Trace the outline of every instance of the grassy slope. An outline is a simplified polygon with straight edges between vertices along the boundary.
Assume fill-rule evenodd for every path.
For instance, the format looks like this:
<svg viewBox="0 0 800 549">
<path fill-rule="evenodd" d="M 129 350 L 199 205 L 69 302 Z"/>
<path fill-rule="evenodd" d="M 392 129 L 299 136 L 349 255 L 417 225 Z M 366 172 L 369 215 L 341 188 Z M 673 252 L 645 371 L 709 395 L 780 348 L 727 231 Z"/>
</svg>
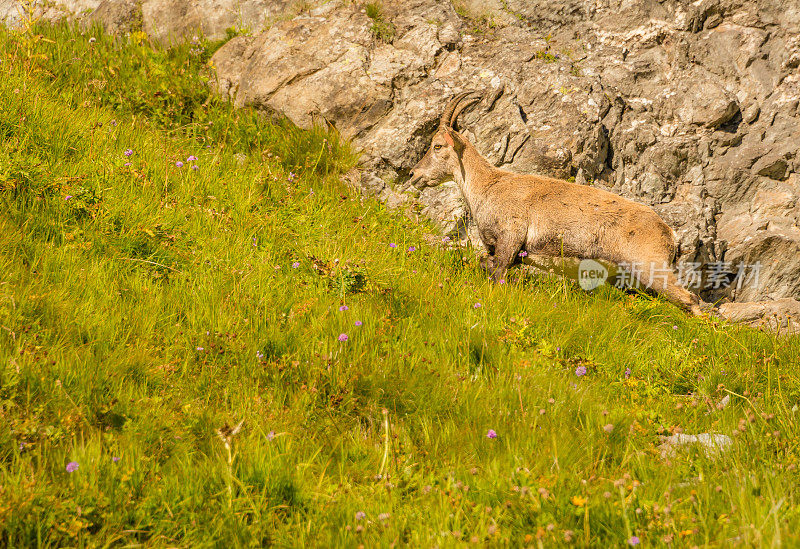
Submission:
<svg viewBox="0 0 800 549">
<path fill-rule="evenodd" d="M 634 534 L 646 545 L 723 546 L 736 539 L 748 544 L 798 543 L 797 476 L 798 341 L 688 318 L 668 304 L 607 289 L 587 294 L 570 283 L 529 277 L 519 284 L 496 286 L 485 280 L 469 250 L 444 250 L 427 244 L 433 231 L 354 193 L 336 181 L 353 159 L 334 137 L 269 124 L 207 96 L 201 74 L 214 45 L 187 45 L 166 53 L 148 48 L 136 35 L 124 43 L 58 28 L 18 35 L 0 34 L 0 546 L 142 544 L 158 546 L 253 545 L 454 545 L 459 540 L 515 546 L 564 544 L 621 546 Z M 735 447 L 720 459 L 710 460 L 694 449 L 666 462 L 658 456 L 659 435 L 673 431 L 734 433 Z M 243 421 L 229 454 L 217 429 Z M 198 170 L 174 165 L 196 155 Z M 713 406 L 728 394 L 731 402 L 723 411 Z"/>
</svg>

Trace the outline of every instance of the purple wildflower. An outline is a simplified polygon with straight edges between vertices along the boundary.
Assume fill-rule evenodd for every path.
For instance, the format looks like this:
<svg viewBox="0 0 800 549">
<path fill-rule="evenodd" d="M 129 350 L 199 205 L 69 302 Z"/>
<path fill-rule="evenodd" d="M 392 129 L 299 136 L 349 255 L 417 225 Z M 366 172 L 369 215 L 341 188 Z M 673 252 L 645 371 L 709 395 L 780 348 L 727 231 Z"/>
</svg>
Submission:
<svg viewBox="0 0 800 549">
<path fill-rule="evenodd" d="M 343 305 L 339 307 L 339 311 L 342 312 L 349 310 L 349 307 L 345 305 Z"/>
<path fill-rule="evenodd" d="M 128 162 L 127 162 L 123 164 L 123 167 L 128 167 L 132 166 L 132 163 Z"/>
<path fill-rule="evenodd" d="M 416 251 L 416 247 L 414 246 L 409 246 L 408 251 L 408 252 L 412 252 Z"/>
<path fill-rule="evenodd" d="M 68 195 L 63 199 L 66 200 L 64 201 L 69 200 L 74 197 L 72 195 Z"/>
<path fill-rule="evenodd" d="M 296 175 L 294 172 L 290 172 L 287 178 L 287 181 L 291 182 L 295 180 L 297 176 Z"/>
<path fill-rule="evenodd" d="M 519 257 L 523 258 L 527 256 L 529 254 L 524 250 L 518 253 Z"/>
<path fill-rule="evenodd" d="M 640 538 L 636 536 L 632 536 L 628 541 L 628 544 L 631 546 L 635 546 L 640 544 Z"/>
<path fill-rule="evenodd" d="M 493 429 L 489 429 L 486 436 L 490 439 L 493 439 L 497 438 L 497 433 Z"/>
<path fill-rule="evenodd" d="M 445 236 L 442 238 L 442 242 L 445 243 L 452 241 L 450 240 L 452 239 L 448 236 Z"/>
<path fill-rule="evenodd" d="M 678 328 L 678 326 L 677 325 L 673 325 L 673 330 L 677 330 Z"/>
<path fill-rule="evenodd" d="M 113 455 L 112 460 L 115 464 L 116 463 L 120 461 L 121 459 L 120 457 L 114 456 Z"/>
<path fill-rule="evenodd" d="M 176 167 L 181 168 L 184 166 L 183 162 L 179 161 L 178 160 L 175 164 Z"/>
<path fill-rule="evenodd" d="M 359 511 L 355 513 L 355 520 L 359 521 L 365 518 L 366 517 L 366 513 L 362 511 Z"/>
<path fill-rule="evenodd" d="M 193 155 L 191 155 L 187 158 L 187 162 L 193 162 L 197 161 L 197 157 Z"/>
<path fill-rule="evenodd" d="M 292 268 L 296 269 L 297 268 L 300 266 L 300 263 L 296 261 L 292 263 Z"/>
<path fill-rule="evenodd" d="M 575 371 L 575 375 L 579 377 L 586 375 L 587 371 L 586 367 L 584 366 L 578 366 Z"/>
<path fill-rule="evenodd" d="M 391 248 L 396 248 L 396 244 L 394 243 L 390 243 L 389 246 Z"/>
<path fill-rule="evenodd" d="M 79 469 L 79 465 L 76 461 L 70 461 L 66 466 L 66 470 L 68 473 L 72 473 Z"/>
<path fill-rule="evenodd" d="M 256 351 L 256 355 L 259 360 L 263 359 L 264 358 L 264 354 L 260 351 Z"/>
<path fill-rule="evenodd" d="M 196 170 L 195 171 L 199 169 L 199 166 L 195 164 L 195 165 L 192 166 L 192 170 Z"/>
<path fill-rule="evenodd" d="M 338 336 L 338 340 L 341 342 L 345 342 L 348 341 L 348 335 L 344 333 L 343 333 Z"/>
<path fill-rule="evenodd" d="M 482 307 L 482 304 L 478 302 L 476 302 L 473 306 L 474 309 L 477 309 Z"/>
<path fill-rule="evenodd" d="M 276 434 L 274 430 L 271 430 L 266 436 L 268 441 L 273 441 L 276 435 Z"/>
<path fill-rule="evenodd" d="M 626 379 L 628 379 L 631 375 L 631 369 L 628 367 L 627 367 L 624 373 L 625 380 Z"/>
<path fill-rule="evenodd" d="M 131 149 L 126 149 L 123 154 L 125 155 L 123 156 L 129 157 L 133 155 L 134 153 L 135 152 Z"/>
<path fill-rule="evenodd" d="M 20 442 L 19 447 L 19 449 L 20 451 L 24 449 L 27 445 L 27 443 L 23 441 L 24 442 Z"/>
<path fill-rule="evenodd" d="M 204 348 L 199 346 L 195 349 L 198 351 L 203 351 L 204 349 Z"/>
<path fill-rule="evenodd" d="M 362 326 L 362 321 L 358 320 L 356 321 L 355 321 L 354 325 L 357 327 Z"/>
</svg>

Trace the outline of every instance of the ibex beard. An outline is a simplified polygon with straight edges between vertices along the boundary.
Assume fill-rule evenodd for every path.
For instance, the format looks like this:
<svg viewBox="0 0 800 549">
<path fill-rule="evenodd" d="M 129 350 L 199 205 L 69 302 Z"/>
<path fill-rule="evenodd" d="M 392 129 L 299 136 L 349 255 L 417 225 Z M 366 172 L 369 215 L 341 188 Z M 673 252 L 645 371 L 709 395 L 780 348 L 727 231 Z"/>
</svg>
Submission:
<svg viewBox="0 0 800 549">
<path fill-rule="evenodd" d="M 560 256 L 604 260 L 621 265 L 636 265 L 638 281 L 695 316 L 702 314 L 698 297 L 679 285 L 673 270 L 658 275 L 654 272 L 672 264 L 676 249 L 676 235 L 651 208 L 598 188 L 537 175 L 518 174 L 494 167 L 457 131 L 456 120 L 461 112 L 481 99 L 475 94 L 468 92 L 455 96 L 446 107 L 429 149 L 410 174 L 409 183 L 420 189 L 453 179 L 461 191 L 482 241 L 491 254 L 481 263 L 495 280 L 503 279 L 520 252 L 556 257 Z"/>
</svg>

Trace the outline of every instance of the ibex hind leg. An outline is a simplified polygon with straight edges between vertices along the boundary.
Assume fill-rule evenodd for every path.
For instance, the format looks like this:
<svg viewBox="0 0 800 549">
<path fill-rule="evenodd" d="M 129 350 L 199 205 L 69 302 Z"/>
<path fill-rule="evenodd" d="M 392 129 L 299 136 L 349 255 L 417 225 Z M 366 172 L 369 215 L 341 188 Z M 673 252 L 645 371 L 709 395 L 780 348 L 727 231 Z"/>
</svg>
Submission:
<svg viewBox="0 0 800 549">
<path fill-rule="evenodd" d="M 694 316 L 702 316 L 703 312 L 701 309 L 699 297 L 695 294 L 677 284 L 674 275 L 672 277 L 673 281 L 667 285 L 667 286 L 662 292 L 666 298 Z"/>
<path fill-rule="evenodd" d="M 671 270 L 666 271 L 668 264 L 663 262 L 652 262 L 643 266 L 638 280 L 645 286 L 662 295 L 669 301 L 673 303 L 685 311 L 695 316 L 699 316 L 703 315 L 700 305 L 699 297 L 695 294 L 680 286 L 675 275 Z"/>
</svg>

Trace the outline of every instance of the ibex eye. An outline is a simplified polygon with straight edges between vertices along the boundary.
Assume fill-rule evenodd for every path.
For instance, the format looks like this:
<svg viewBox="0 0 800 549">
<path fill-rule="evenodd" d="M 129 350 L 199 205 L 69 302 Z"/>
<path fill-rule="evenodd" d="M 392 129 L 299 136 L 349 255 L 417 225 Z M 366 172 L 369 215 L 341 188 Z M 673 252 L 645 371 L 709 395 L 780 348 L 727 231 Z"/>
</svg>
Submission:
<svg viewBox="0 0 800 549">
<path fill-rule="evenodd" d="M 434 150 L 438 151 L 439 150 L 444 146 L 440 144 L 436 144 L 435 146 L 434 144 Z"/>
</svg>

